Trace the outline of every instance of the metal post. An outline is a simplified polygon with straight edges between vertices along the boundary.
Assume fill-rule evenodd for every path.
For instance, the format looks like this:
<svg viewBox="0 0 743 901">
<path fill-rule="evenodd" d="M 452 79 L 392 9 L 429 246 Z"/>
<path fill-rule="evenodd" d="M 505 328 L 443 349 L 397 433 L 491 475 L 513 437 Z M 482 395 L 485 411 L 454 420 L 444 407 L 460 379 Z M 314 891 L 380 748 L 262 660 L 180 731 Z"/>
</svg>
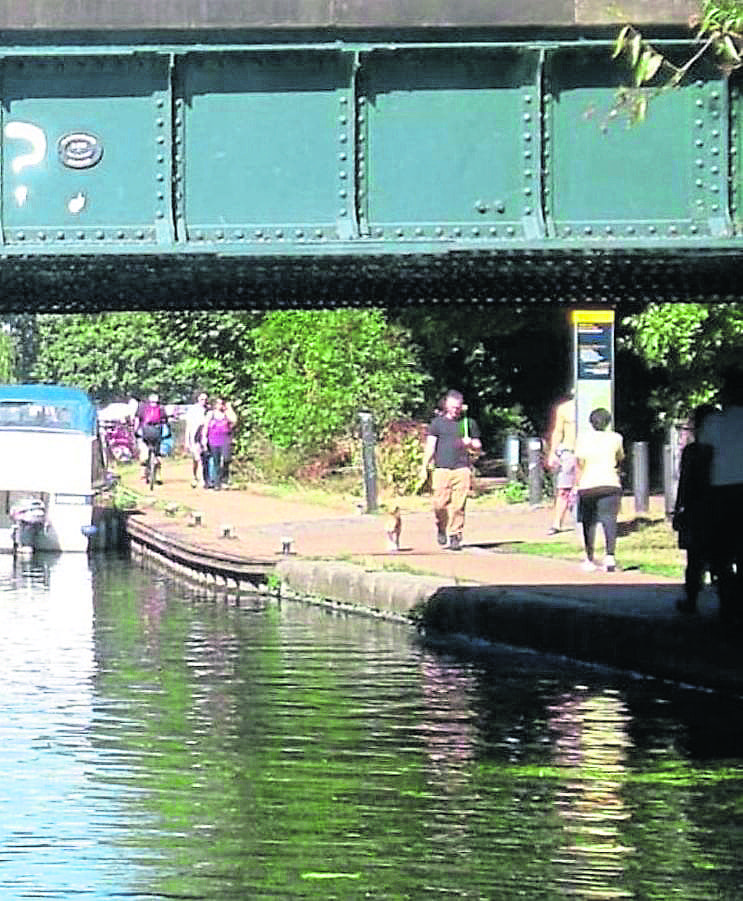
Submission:
<svg viewBox="0 0 743 901">
<path fill-rule="evenodd" d="M 505 454 L 508 478 L 513 481 L 517 479 L 520 465 L 520 441 L 518 435 L 508 435 L 506 439 Z"/>
<path fill-rule="evenodd" d="M 643 441 L 633 443 L 632 462 L 634 504 L 636 513 L 649 511 L 649 468 L 648 443 Z"/>
<path fill-rule="evenodd" d="M 359 416 L 361 424 L 362 458 L 362 467 L 367 513 L 376 513 L 378 508 L 377 478 L 375 452 L 375 445 L 376 441 L 374 432 L 373 417 L 371 413 L 366 411 L 360 411 Z"/>
<path fill-rule="evenodd" d="M 688 428 L 682 423 L 673 423 L 668 427 L 666 443 L 663 448 L 663 480 L 665 503 L 665 512 L 667 516 L 671 516 L 675 506 L 680 469 L 680 461 L 683 445 L 689 439 Z"/>
<path fill-rule="evenodd" d="M 673 455 L 671 444 L 664 444 L 662 451 L 663 486 L 664 490 L 664 508 L 666 516 L 671 516 L 675 505 L 676 491 L 676 481 L 674 478 Z"/>
<path fill-rule="evenodd" d="M 540 438 L 530 438 L 528 441 L 528 472 L 529 502 L 532 507 L 538 506 L 542 502 L 543 491 L 542 448 L 542 442 Z"/>
</svg>

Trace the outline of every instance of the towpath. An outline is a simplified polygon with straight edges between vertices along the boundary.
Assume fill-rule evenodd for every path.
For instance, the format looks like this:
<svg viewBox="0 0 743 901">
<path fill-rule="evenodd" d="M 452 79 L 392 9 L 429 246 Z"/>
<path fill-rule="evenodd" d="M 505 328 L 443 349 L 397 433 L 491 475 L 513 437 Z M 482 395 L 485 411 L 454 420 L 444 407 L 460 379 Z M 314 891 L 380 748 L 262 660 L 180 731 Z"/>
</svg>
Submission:
<svg viewBox="0 0 743 901">
<path fill-rule="evenodd" d="M 506 552 L 503 547 L 517 547 L 519 542 L 547 542 L 552 511 L 547 507 L 531 508 L 523 504 L 502 506 L 495 509 L 468 509 L 462 553 L 438 548 L 431 511 L 406 512 L 403 498 L 401 550 L 393 554 L 387 550 L 383 516 L 360 513 L 354 500 L 319 504 L 268 494 L 258 489 L 214 491 L 191 487 L 187 463 L 172 461 L 167 464 L 165 483 L 156 487 L 151 502 L 145 487 L 130 477 L 124 483 L 137 488 L 144 500 L 142 520 L 173 536 L 216 552 L 268 559 L 280 557 L 285 539 L 291 539 L 291 557 L 357 562 L 369 569 L 410 572 L 439 576 L 455 584 L 470 583 L 505 586 L 564 586 L 565 592 L 586 587 L 625 588 L 625 595 L 633 589 L 646 600 L 663 597 L 664 605 L 679 595 L 679 582 L 621 568 L 621 540 L 618 549 L 620 569 L 613 573 L 583 573 L 580 569 L 580 542 L 574 529 L 557 536 L 575 542 L 574 561 Z M 190 510 L 202 513 L 201 526 L 194 526 Z M 624 499 L 625 514 L 631 514 L 632 499 Z M 178 512 L 167 513 L 167 505 L 178 506 Z M 225 527 L 229 527 L 231 538 L 223 538 Z M 652 499 L 658 510 L 661 499 Z"/>
</svg>

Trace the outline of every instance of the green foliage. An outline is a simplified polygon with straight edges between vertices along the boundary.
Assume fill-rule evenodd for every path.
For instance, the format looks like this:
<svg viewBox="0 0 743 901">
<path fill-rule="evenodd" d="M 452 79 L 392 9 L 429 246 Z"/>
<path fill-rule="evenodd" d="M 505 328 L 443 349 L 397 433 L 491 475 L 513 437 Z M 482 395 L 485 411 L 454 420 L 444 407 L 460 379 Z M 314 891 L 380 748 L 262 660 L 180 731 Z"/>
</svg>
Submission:
<svg viewBox="0 0 743 901">
<path fill-rule="evenodd" d="M 663 92 L 677 87 L 698 61 L 711 52 L 723 72 L 728 75 L 743 64 L 741 49 L 743 45 L 743 2 L 739 0 L 703 0 L 701 15 L 692 19 L 690 25 L 696 29 L 696 48 L 689 58 L 677 64 L 647 41 L 643 34 L 631 24 L 625 24 L 621 29 L 614 44 L 612 58 L 623 58 L 630 68 L 633 87 L 621 86 L 617 92 L 615 104 L 609 114 L 610 119 L 621 113 L 626 113 L 631 124 L 645 120 L 649 101 Z M 655 80 L 654 87 L 648 87 Z"/>
<path fill-rule="evenodd" d="M 395 421 L 388 426 L 377 446 L 377 459 L 380 482 L 397 495 L 406 495 L 412 493 L 417 486 L 423 454 L 423 446 L 425 439 L 426 425 L 418 422 L 410 421 Z"/>
<path fill-rule="evenodd" d="M 738 0 L 705 0 L 702 6 L 702 17 L 694 24 L 698 24 L 698 30 L 697 37 L 702 37 L 706 35 L 725 36 L 739 36 L 743 30 L 743 4 Z"/>
<path fill-rule="evenodd" d="M 169 340 L 178 351 L 173 375 L 176 382 L 188 384 L 191 390 L 204 390 L 212 396 L 219 395 L 231 399 L 239 414 L 250 391 L 253 356 L 252 334 L 256 324 L 263 314 L 248 312 L 212 311 L 191 311 L 169 314 L 165 317 Z"/>
<path fill-rule="evenodd" d="M 743 361 L 743 308 L 735 304 L 653 303 L 640 313 L 623 319 L 621 344 L 641 357 L 650 368 L 664 370 L 666 381 L 657 388 L 649 401 L 659 413 L 681 416 L 700 403 L 714 400 L 724 370 Z"/>
<path fill-rule="evenodd" d="M 167 400 L 175 402 L 188 400 L 193 390 L 202 388 L 212 394 L 221 393 L 239 403 L 240 393 L 246 392 L 250 334 L 254 320 L 251 314 L 237 313 L 124 313 L 75 314 L 47 314 L 36 317 L 38 349 L 32 374 L 37 380 L 77 385 L 102 401 L 129 395 L 140 397 L 151 391 L 156 391 Z"/>
<path fill-rule="evenodd" d="M 0 330 L 0 382 L 6 384 L 16 381 L 17 365 L 17 348 L 9 329 Z"/>
<path fill-rule="evenodd" d="M 388 324 L 382 311 L 332 310 L 269 312 L 253 332 L 255 358 L 250 412 L 258 427 L 277 448 L 293 448 L 307 455 L 332 446 L 340 439 L 351 437 L 357 432 L 359 410 L 368 410 L 373 414 L 376 428 L 380 432 L 392 420 L 415 408 L 421 401 L 425 376 L 420 372 L 416 352 L 406 331 Z"/>
<path fill-rule="evenodd" d="M 37 318 L 39 349 L 33 373 L 37 380 L 78 386 L 101 401 L 128 395 L 140 396 L 149 391 L 162 392 L 169 399 L 177 398 L 186 386 L 177 384 L 173 378 L 173 367 L 176 351 L 168 337 L 165 316 L 151 313 L 102 313 L 93 315 L 77 314 L 60 315 L 52 314 L 41 315 Z"/>
<path fill-rule="evenodd" d="M 515 480 L 511 480 L 498 489 L 497 494 L 501 496 L 509 504 L 523 503 L 527 501 L 529 496 L 529 488 L 523 481 Z"/>
</svg>

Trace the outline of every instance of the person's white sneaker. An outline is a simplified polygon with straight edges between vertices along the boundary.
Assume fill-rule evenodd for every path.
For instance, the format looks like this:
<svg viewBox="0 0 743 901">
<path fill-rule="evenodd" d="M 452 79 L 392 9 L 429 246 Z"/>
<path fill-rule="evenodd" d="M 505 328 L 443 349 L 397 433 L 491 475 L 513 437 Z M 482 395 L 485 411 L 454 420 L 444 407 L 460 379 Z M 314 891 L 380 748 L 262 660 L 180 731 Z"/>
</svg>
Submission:
<svg viewBox="0 0 743 901">
<path fill-rule="evenodd" d="M 581 563 L 580 567 L 583 572 L 593 572 L 597 570 L 596 564 L 592 560 L 586 559 Z"/>
<path fill-rule="evenodd" d="M 614 572 L 616 568 L 616 564 L 614 556 L 610 555 L 607 555 L 604 560 L 604 568 L 606 572 Z"/>
</svg>

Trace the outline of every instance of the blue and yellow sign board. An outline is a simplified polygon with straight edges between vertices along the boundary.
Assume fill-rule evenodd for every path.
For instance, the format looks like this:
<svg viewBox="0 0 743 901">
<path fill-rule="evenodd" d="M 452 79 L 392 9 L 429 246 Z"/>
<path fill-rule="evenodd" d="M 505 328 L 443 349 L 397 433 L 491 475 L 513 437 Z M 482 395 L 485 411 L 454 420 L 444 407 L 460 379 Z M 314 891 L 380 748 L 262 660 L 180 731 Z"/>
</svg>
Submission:
<svg viewBox="0 0 743 901">
<path fill-rule="evenodd" d="M 614 310 L 574 310 L 571 314 L 571 321 L 573 328 L 574 354 L 574 378 L 577 420 L 577 432 L 588 427 L 588 418 L 592 410 L 602 406 L 614 416 Z"/>
</svg>

